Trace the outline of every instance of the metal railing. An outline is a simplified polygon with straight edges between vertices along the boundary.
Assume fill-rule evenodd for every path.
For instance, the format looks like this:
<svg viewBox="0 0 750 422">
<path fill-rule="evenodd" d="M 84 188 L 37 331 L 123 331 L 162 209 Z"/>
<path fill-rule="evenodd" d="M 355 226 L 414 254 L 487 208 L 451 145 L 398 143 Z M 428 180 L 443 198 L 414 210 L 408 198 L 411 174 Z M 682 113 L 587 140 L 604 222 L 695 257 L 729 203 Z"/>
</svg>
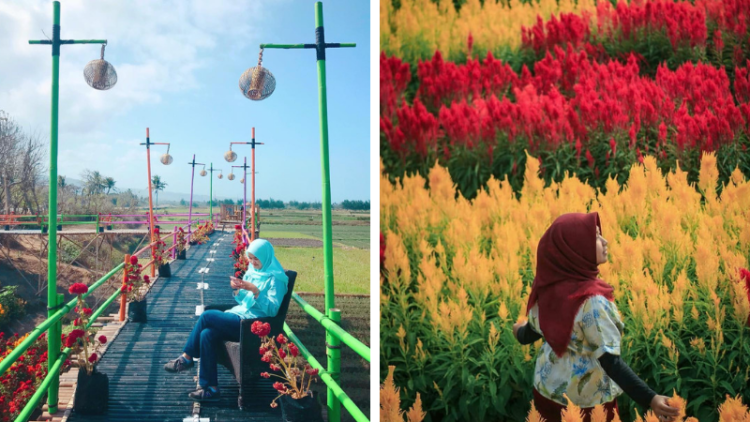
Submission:
<svg viewBox="0 0 750 422">
<path fill-rule="evenodd" d="M 329 422 L 340 422 L 340 406 L 344 407 L 357 422 L 369 422 L 369 418 L 359 408 L 343 390 L 334 376 L 340 374 L 341 366 L 340 347 L 341 343 L 349 347 L 365 360 L 370 363 L 370 348 L 340 327 L 341 317 L 340 309 L 330 309 L 330 317 L 325 315 L 309 304 L 296 293 L 292 293 L 292 297 L 302 310 L 319 322 L 326 331 L 334 340 L 327 348 L 329 357 L 327 370 L 320 363 L 307 349 L 286 323 L 284 323 L 284 330 L 292 342 L 297 345 L 302 355 L 314 369 L 318 369 L 320 378 L 326 385 L 328 389 L 327 393 L 329 397 L 335 396 L 339 402 L 333 405 L 329 399 L 328 408 Z M 248 245 L 251 240 L 243 223 L 242 228 L 242 235 Z"/>
<path fill-rule="evenodd" d="M 6 372 L 41 335 L 49 330 L 54 325 L 58 325 L 58 330 L 62 329 L 62 318 L 76 306 L 78 298 L 74 298 L 62 307 L 53 315 L 45 320 L 29 333 L 25 339 L 0 361 L 0 375 Z M 40 385 L 19 414 L 14 422 L 25 422 L 37 407 L 44 396 L 51 389 L 60 387 L 52 384 L 53 380 L 59 381 L 59 371 L 71 352 L 71 348 L 65 348 L 54 362 L 49 360 L 48 373 Z M 125 295 L 118 288 L 107 300 L 92 313 L 87 328 L 91 326 L 104 311 L 120 296 L 121 302 L 119 320 L 123 321 L 126 302 Z M 122 270 L 125 279 L 127 275 L 124 269 L 131 255 L 126 255 L 125 261 L 111 270 L 89 287 L 88 292 L 80 296 L 85 299 L 105 283 Z M 132 254 L 136 256 L 150 249 L 152 250 L 152 256 L 149 262 L 143 269 L 151 266 L 153 276 L 154 252 L 155 241 Z M 174 235 L 175 241 L 172 246 L 164 251 L 165 255 L 177 248 L 176 236 L 177 226 L 172 233 L 168 233 L 159 240 L 163 240 Z M 189 241 L 190 234 L 186 233 L 186 245 Z"/>
</svg>

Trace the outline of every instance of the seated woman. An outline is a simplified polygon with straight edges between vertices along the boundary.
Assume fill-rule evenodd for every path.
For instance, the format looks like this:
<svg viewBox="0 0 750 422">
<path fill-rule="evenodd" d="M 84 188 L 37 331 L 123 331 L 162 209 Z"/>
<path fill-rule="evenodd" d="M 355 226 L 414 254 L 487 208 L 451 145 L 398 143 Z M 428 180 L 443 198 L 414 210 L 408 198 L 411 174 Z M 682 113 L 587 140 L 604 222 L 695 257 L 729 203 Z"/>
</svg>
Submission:
<svg viewBox="0 0 750 422">
<path fill-rule="evenodd" d="M 250 243 L 246 253 L 250 266 L 242 280 L 230 276 L 231 288 L 240 290 L 234 295 L 238 305 L 224 312 L 216 310 L 209 310 L 202 313 L 187 341 L 181 356 L 167 363 L 164 367 L 167 372 L 180 372 L 194 367 L 193 357 L 200 357 L 199 380 L 200 388 L 188 394 L 193 401 L 206 402 L 214 402 L 219 400 L 220 393 L 218 388 L 216 346 L 225 341 L 239 341 L 241 320 L 275 316 L 287 291 L 288 278 L 281 265 L 275 257 L 272 245 L 267 240 L 257 239 Z"/>
</svg>

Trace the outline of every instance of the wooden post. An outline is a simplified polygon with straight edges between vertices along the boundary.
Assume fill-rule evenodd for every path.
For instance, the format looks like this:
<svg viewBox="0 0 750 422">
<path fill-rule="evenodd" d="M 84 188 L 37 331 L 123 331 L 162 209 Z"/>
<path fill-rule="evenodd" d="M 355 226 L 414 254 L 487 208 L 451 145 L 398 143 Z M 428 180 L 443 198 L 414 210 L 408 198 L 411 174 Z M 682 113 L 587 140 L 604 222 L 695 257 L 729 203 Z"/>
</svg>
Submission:
<svg viewBox="0 0 750 422">
<path fill-rule="evenodd" d="M 125 293 L 121 293 L 121 299 L 119 317 L 119 321 L 122 322 L 125 320 L 125 314 L 127 302 L 127 298 Z M 123 286 L 125 286 L 128 278 L 128 274 L 127 267 L 130 263 L 131 256 L 127 253 L 124 258 L 125 260 L 125 266 L 123 270 Z"/>
</svg>

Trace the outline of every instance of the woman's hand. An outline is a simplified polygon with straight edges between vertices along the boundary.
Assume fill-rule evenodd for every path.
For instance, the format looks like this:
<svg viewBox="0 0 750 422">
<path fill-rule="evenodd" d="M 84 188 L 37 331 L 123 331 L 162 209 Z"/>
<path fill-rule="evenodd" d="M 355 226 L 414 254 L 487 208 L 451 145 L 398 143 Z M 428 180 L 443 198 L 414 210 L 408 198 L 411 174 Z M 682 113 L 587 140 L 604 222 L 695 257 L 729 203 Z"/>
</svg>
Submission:
<svg viewBox="0 0 750 422">
<path fill-rule="evenodd" d="M 241 289 L 243 281 L 241 279 L 231 276 L 230 277 L 230 284 L 232 289 Z"/>
<path fill-rule="evenodd" d="M 248 281 L 243 281 L 243 288 L 253 293 L 256 300 L 258 297 L 260 292 L 257 286 L 256 286 L 252 283 Z"/>
<path fill-rule="evenodd" d="M 515 338 L 518 338 L 517 335 L 518 330 L 527 324 L 527 321 L 523 321 L 525 322 L 518 322 L 513 325 L 513 334 Z"/>
<path fill-rule="evenodd" d="M 672 421 L 675 417 L 679 415 L 679 409 L 672 407 L 667 404 L 667 400 L 669 400 L 669 397 L 657 395 L 652 399 L 650 406 L 654 413 L 660 420 L 665 421 Z"/>
</svg>

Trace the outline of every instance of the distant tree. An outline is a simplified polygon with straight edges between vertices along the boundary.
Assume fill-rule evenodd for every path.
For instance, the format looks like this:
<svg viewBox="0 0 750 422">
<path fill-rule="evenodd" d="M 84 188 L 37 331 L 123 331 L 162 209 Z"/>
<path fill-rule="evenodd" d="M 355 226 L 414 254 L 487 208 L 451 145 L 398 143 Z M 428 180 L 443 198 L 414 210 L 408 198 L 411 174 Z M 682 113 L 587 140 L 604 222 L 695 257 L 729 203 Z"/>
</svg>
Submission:
<svg viewBox="0 0 750 422">
<path fill-rule="evenodd" d="M 181 199 L 180 201 L 180 205 L 182 206 L 186 206 L 187 205 L 187 201 L 186 203 L 185 199 Z"/>
<path fill-rule="evenodd" d="M 224 199 L 224 200 L 220 202 L 223 204 L 230 205 L 234 205 L 234 200 L 230 199 Z"/>
<path fill-rule="evenodd" d="M 161 180 L 160 176 L 156 175 L 155 174 L 152 178 L 152 189 L 155 191 L 156 195 L 156 204 L 158 207 L 158 193 L 166 188 L 167 184 Z"/>
<path fill-rule="evenodd" d="M 354 201 L 346 200 L 341 203 L 341 208 L 348 210 L 370 210 L 370 201 L 366 201 L 356 200 Z"/>
<path fill-rule="evenodd" d="M 104 180 L 104 185 L 106 188 L 107 189 L 106 193 L 108 196 L 110 192 L 113 188 L 114 189 L 116 183 L 114 179 L 111 177 L 106 177 Z"/>
<path fill-rule="evenodd" d="M 237 199 L 236 204 L 242 206 L 243 204 L 243 200 L 241 199 Z"/>
</svg>

